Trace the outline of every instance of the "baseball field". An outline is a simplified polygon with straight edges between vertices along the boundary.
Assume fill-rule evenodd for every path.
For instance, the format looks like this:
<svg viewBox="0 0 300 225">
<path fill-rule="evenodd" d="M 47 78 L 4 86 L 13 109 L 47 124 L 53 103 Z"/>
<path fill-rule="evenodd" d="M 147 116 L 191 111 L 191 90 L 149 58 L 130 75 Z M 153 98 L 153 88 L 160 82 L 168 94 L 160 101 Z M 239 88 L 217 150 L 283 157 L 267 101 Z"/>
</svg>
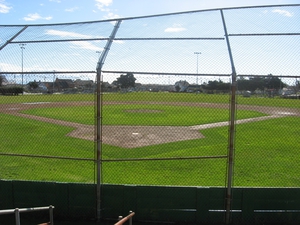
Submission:
<svg viewBox="0 0 300 225">
<path fill-rule="evenodd" d="M 156 185 L 209 186 L 224 186 L 226 177 L 228 139 L 229 95 L 216 95 L 177 93 L 159 93 L 144 92 L 142 93 L 111 93 L 103 94 L 102 117 L 102 183 Z M 0 179 L 30 180 L 93 183 L 95 179 L 95 120 L 95 98 L 93 94 L 38 95 L 0 96 L 0 123 L 1 127 L 0 158 Z M 300 101 L 296 99 L 266 98 L 256 97 L 246 98 L 239 96 L 237 100 L 235 144 L 234 186 L 280 187 L 299 187 L 300 183 L 299 173 L 300 125 Z"/>
</svg>

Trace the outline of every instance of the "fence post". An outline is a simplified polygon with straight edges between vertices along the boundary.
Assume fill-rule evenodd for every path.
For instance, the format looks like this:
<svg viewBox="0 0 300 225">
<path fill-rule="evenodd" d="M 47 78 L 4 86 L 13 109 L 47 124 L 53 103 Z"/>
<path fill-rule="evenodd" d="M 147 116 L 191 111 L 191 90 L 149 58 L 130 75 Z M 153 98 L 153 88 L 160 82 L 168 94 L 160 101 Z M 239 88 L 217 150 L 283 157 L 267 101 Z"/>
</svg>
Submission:
<svg viewBox="0 0 300 225">
<path fill-rule="evenodd" d="M 229 135 L 228 152 L 227 173 L 227 180 L 226 201 L 226 206 L 225 223 L 228 224 L 230 223 L 231 210 L 231 206 L 232 196 L 231 197 L 232 189 L 233 170 L 234 156 L 234 151 L 235 129 L 236 107 L 236 72 L 233 60 L 230 44 L 229 40 L 225 21 L 222 9 L 220 10 L 225 34 L 228 51 L 232 70 L 231 96 L 230 103 L 230 116 Z"/>
<path fill-rule="evenodd" d="M 97 170 L 96 174 L 97 178 L 97 182 L 96 189 L 97 187 L 96 195 L 97 201 L 96 199 L 97 204 L 96 209 L 97 213 L 97 220 L 100 221 L 101 215 L 101 190 L 100 192 L 101 184 L 101 178 L 102 156 L 102 90 L 101 86 L 103 82 L 102 75 L 102 67 L 106 58 L 107 55 L 110 49 L 110 47 L 114 39 L 121 22 L 121 20 L 118 20 L 115 25 L 114 28 L 98 61 L 96 71 L 97 69 L 97 92 L 96 103 L 97 107 L 96 112 L 96 156 Z"/>
<path fill-rule="evenodd" d="M 53 214 L 53 208 L 55 208 L 51 205 L 50 204 L 49 209 L 50 223 L 50 225 L 54 225 Z"/>
<path fill-rule="evenodd" d="M 15 217 L 16 225 L 20 225 L 20 212 L 18 208 L 16 208 L 15 211 Z"/>
</svg>

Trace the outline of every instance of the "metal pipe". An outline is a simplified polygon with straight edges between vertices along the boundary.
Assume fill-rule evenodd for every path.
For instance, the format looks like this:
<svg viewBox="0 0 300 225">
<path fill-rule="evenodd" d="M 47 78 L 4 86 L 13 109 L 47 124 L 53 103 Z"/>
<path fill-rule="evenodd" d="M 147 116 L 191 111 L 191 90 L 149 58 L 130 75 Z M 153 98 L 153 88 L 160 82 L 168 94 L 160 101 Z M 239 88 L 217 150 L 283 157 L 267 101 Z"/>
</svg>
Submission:
<svg viewBox="0 0 300 225">
<path fill-rule="evenodd" d="M 107 40 L 108 42 L 109 38 L 85 38 L 83 39 L 68 39 L 60 40 L 62 39 L 43 40 L 25 41 L 12 41 L 11 44 L 30 43 L 40 43 L 59 42 L 68 42 L 92 41 L 96 41 L 98 40 L 103 41 Z M 224 38 L 218 37 L 201 37 L 181 38 L 162 38 L 156 37 L 158 38 L 116 38 L 113 40 L 121 40 L 119 41 L 125 40 L 123 41 L 130 40 L 224 40 Z"/>
<path fill-rule="evenodd" d="M 230 224 L 230 219 L 231 211 L 230 213 L 231 206 L 231 202 L 232 198 L 231 194 L 232 190 L 233 168 L 234 158 L 234 143 L 235 133 L 236 103 L 236 72 L 233 60 L 230 44 L 229 40 L 225 21 L 223 13 L 222 9 L 221 11 L 220 9 L 223 25 L 228 51 L 231 65 L 232 73 L 231 95 L 230 104 L 230 116 L 229 133 L 228 154 L 228 163 L 227 180 L 226 201 L 226 209 L 225 220 L 226 224 Z"/>
<path fill-rule="evenodd" d="M 126 221 L 131 220 L 129 221 L 130 225 L 132 225 L 132 217 L 136 214 L 133 212 L 132 211 L 129 215 L 120 220 L 116 223 L 113 225 L 121 225 L 126 222 Z"/>
<path fill-rule="evenodd" d="M 96 157 L 97 166 L 96 171 L 97 182 L 96 189 L 97 187 L 96 196 L 97 200 L 96 201 L 96 211 L 97 220 L 100 221 L 101 215 L 101 193 L 100 189 L 101 187 L 101 183 L 102 151 L 102 101 L 103 103 L 102 96 L 102 90 L 101 86 L 103 81 L 102 74 L 102 67 L 109 51 L 116 34 L 122 20 L 118 20 L 115 25 L 113 30 L 104 48 L 98 61 L 96 71 L 97 69 L 97 94 L 96 99 L 97 103 L 96 116 Z"/>
<path fill-rule="evenodd" d="M 69 160 L 86 161 L 95 161 L 95 159 L 83 158 L 67 157 L 54 156 L 40 155 L 24 154 L 7 153 L 0 153 L 0 156 L 6 156 L 21 157 L 36 158 L 53 159 L 58 159 Z"/>
<path fill-rule="evenodd" d="M 49 207 L 41 207 L 27 208 L 23 208 L 19 209 L 19 208 L 3 210 L 0 210 L 0 215 L 7 214 L 15 214 L 15 219 L 16 225 L 20 225 L 20 213 L 23 212 L 40 211 L 45 210 L 49 210 L 49 212 L 50 222 L 45 224 L 47 224 L 54 225 L 53 212 L 54 206 L 50 205 Z"/>
<path fill-rule="evenodd" d="M 0 51 L 10 43 L 18 36 L 26 29 L 28 29 L 26 28 L 30 25 L 25 25 L 24 27 L 11 38 L 7 41 L 1 46 L 0 47 Z"/>
<path fill-rule="evenodd" d="M 223 158 L 227 158 L 227 155 L 216 155 L 214 156 L 202 156 L 182 157 L 176 157 L 156 158 L 127 158 L 117 159 L 119 158 L 113 159 L 102 159 L 102 162 L 109 162 L 128 161 L 144 161 L 163 160 L 183 160 L 202 159 L 208 159 Z M 67 157 L 53 156 L 48 156 L 38 155 L 24 154 L 4 153 L 0 153 L 0 156 L 4 156 L 23 157 L 34 158 L 53 159 L 71 160 L 84 161 L 91 161 L 96 162 L 98 161 L 94 159 L 84 158 Z M 1 210 L 0 213 L 1 215 Z"/>
<path fill-rule="evenodd" d="M 52 206 L 45 207 L 40 207 L 26 208 L 22 208 L 18 209 L 20 208 L 12 209 L 0 210 L 0 215 L 8 214 L 12 214 L 15 213 L 16 209 L 20 212 L 24 212 L 37 211 L 47 210 L 51 208 L 52 207 L 53 210 L 54 206 L 50 205 Z"/>
<path fill-rule="evenodd" d="M 14 211 L 15 213 L 15 217 L 16 225 L 20 225 L 20 212 L 18 208 L 17 207 Z"/>
<path fill-rule="evenodd" d="M 215 156 L 204 156 L 186 157 L 174 157 L 156 158 L 130 158 L 112 159 L 103 159 L 102 162 L 116 162 L 133 161 L 161 161 L 168 160 L 166 161 L 175 160 L 190 160 L 207 159 L 217 159 L 226 158 L 229 156 L 225 155 L 217 155 Z"/>
<path fill-rule="evenodd" d="M 51 205 L 50 204 L 49 210 L 50 224 L 50 225 L 54 225 L 53 212 L 54 207 Z"/>
<path fill-rule="evenodd" d="M 159 14 L 143 16 L 120 18 L 120 20 L 125 20 L 140 19 L 156 17 L 179 15 L 190 13 L 207 12 L 215 11 L 221 9 L 217 8 L 219 9 L 210 9 L 196 10 L 180 12 L 171 13 Z M 36 27 L 50 26 L 57 25 L 70 25 L 81 24 L 96 23 L 100 22 L 104 23 L 109 22 L 113 22 L 117 20 L 115 19 L 109 19 L 105 20 L 99 20 L 82 22 L 62 23 L 42 24 L 34 24 L 29 26 Z M 273 7 L 291 7 L 300 6 L 300 4 L 280 4 L 278 5 L 265 5 L 253 6 L 235 7 L 231 7 L 225 8 L 225 10 L 240 9 L 262 8 Z M 14 26 L 15 27 L 19 27 L 24 26 L 24 24 L 22 25 L 1 25 L 1 27 L 10 27 Z"/>
<path fill-rule="evenodd" d="M 230 34 L 227 36 L 292 36 L 294 35 L 299 36 L 300 34 L 300 33 L 254 33 L 252 34 L 246 33 L 242 34 Z"/>
</svg>

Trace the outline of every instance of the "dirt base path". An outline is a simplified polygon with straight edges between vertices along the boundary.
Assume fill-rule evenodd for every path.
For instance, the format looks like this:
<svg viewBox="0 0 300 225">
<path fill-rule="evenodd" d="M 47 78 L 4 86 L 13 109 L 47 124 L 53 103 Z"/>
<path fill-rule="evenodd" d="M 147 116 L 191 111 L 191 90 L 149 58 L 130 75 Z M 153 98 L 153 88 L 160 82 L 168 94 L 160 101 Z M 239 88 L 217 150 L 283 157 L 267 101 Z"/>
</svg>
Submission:
<svg viewBox="0 0 300 225">
<path fill-rule="evenodd" d="M 102 128 L 102 142 L 106 144 L 127 148 L 133 148 L 159 144 L 187 140 L 203 138 L 205 137 L 198 131 L 201 130 L 216 127 L 228 126 L 229 122 L 225 120 L 225 122 L 188 126 L 110 126 L 104 125 Z M 45 122 L 55 124 L 76 128 L 71 133 L 67 134 L 69 136 L 93 141 L 94 137 L 95 125 L 87 125 L 59 120 L 21 113 L 20 111 L 33 108 L 48 108 L 74 106 L 94 105 L 94 102 L 61 102 L 57 103 L 43 102 L 39 102 L 35 103 L 9 104 L 1 105 L 0 113 L 4 113 Z M 268 116 L 238 120 L 236 122 L 237 124 L 246 123 L 264 120 L 281 117 L 292 116 L 300 116 L 300 110 L 298 109 L 273 107 L 253 106 L 247 105 L 238 105 L 237 109 L 257 111 L 268 114 Z M 107 102 L 104 104 L 157 104 L 180 105 L 196 107 L 217 108 L 229 108 L 228 104 L 204 103 L 184 103 L 132 102 Z"/>
</svg>

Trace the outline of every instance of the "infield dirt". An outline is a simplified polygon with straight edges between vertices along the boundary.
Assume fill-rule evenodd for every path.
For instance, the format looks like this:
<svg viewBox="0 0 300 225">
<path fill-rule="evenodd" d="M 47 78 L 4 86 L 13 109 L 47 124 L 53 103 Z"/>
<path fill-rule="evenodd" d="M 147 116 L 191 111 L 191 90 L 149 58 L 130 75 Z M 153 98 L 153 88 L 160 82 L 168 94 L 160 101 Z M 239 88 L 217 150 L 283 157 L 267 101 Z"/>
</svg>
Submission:
<svg viewBox="0 0 300 225">
<path fill-rule="evenodd" d="M 202 124 L 191 126 L 128 126 L 102 125 L 102 143 L 127 148 L 133 148 L 172 142 L 204 138 L 200 131 L 200 130 L 230 125 L 228 121 L 208 124 Z M 55 119 L 32 115 L 21 113 L 21 111 L 33 108 L 49 108 L 73 106 L 79 106 L 94 105 L 94 102 L 60 102 L 56 103 L 44 102 L 37 102 L 35 103 L 9 104 L 1 104 L 0 112 L 13 115 L 59 125 L 72 127 L 76 129 L 66 135 L 73 137 L 92 141 L 95 140 L 95 126 L 59 120 Z M 238 105 L 238 109 L 257 111 L 267 114 L 267 116 L 245 119 L 235 121 L 237 124 L 253 122 L 274 118 L 290 116 L 300 116 L 300 111 L 297 109 L 288 108 L 270 107 L 246 105 Z M 144 104 L 156 104 L 181 105 L 195 107 L 220 108 L 229 108 L 228 104 L 204 103 L 172 103 L 166 102 L 162 103 L 152 102 L 141 102 Z M 136 102 L 107 102 L 103 104 L 139 104 Z M 134 110 L 134 113 L 144 113 L 143 111 L 139 112 Z M 155 110 L 151 113 L 157 113 Z"/>
</svg>

